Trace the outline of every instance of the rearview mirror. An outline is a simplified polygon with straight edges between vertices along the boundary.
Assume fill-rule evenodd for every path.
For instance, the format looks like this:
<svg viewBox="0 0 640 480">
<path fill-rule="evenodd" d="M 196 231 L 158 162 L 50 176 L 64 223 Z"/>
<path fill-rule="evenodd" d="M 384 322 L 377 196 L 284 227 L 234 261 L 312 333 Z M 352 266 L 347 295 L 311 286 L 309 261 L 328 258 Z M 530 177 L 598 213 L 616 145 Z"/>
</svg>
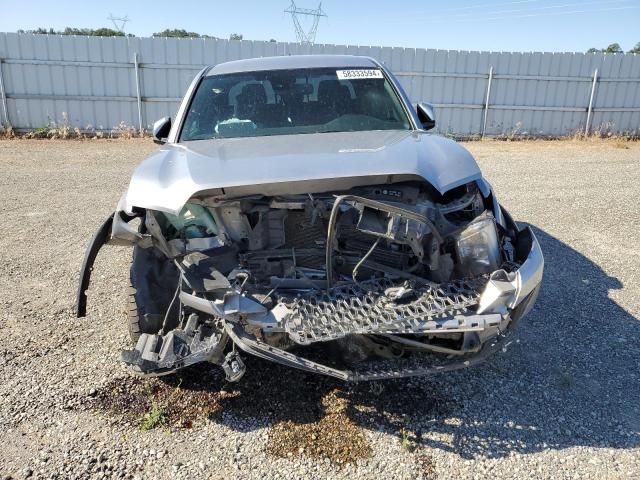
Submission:
<svg viewBox="0 0 640 480">
<path fill-rule="evenodd" d="M 417 111 L 418 117 L 421 123 L 424 130 L 429 130 L 434 128 L 436 123 L 435 120 L 435 115 L 433 106 L 429 103 L 422 102 L 417 104 Z"/>
<path fill-rule="evenodd" d="M 165 144 L 172 124 L 170 117 L 163 117 L 163 118 L 155 122 L 153 126 L 152 134 L 154 143 L 161 144 Z"/>
</svg>

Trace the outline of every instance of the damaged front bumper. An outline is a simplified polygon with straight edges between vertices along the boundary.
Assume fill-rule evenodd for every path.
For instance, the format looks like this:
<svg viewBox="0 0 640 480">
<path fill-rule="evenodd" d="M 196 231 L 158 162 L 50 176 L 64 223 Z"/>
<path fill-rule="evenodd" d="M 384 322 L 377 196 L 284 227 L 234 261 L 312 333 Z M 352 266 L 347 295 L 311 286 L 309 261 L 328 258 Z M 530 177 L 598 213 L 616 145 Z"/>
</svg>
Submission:
<svg viewBox="0 0 640 480">
<path fill-rule="evenodd" d="M 163 337 L 144 333 L 133 350 L 123 352 L 123 360 L 134 373 L 149 375 L 167 374 L 185 366 L 202 361 L 212 362 L 223 366 L 229 380 L 236 380 L 242 376 L 244 366 L 235 349 L 223 355 L 229 340 L 244 352 L 288 366 L 349 381 L 373 380 L 417 376 L 465 368 L 479 363 L 504 346 L 515 325 L 531 308 L 536 300 L 542 278 L 544 262 L 541 250 L 533 231 L 528 227 L 517 232 L 514 264 L 477 278 L 437 284 L 424 281 L 378 279 L 357 284 L 337 285 L 328 291 L 276 297 L 275 303 L 269 308 L 256 299 L 244 294 L 241 288 L 230 288 L 224 298 L 212 300 L 184 292 L 179 295 L 182 305 L 220 320 L 222 333 L 214 335 L 203 325 L 197 326 L 195 320 L 180 332 L 173 331 Z M 380 336 L 464 334 L 464 341 L 459 351 L 433 348 L 434 353 L 450 353 L 444 359 L 456 358 L 452 361 L 434 361 L 434 355 L 413 355 L 410 360 L 399 359 L 368 362 L 361 367 L 350 369 L 340 369 L 299 356 L 264 341 L 264 334 L 283 333 L 296 344 L 303 345 L 334 340 L 354 335 L 369 335 Z"/>
</svg>

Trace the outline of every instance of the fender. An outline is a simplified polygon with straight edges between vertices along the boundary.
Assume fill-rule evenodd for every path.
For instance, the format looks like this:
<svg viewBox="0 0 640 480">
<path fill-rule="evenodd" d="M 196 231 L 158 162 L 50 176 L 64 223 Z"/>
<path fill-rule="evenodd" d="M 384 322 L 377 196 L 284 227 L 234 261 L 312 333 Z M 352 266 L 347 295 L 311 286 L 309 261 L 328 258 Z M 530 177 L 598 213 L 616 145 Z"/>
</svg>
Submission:
<svg viewBox="0 0 640 480">
<path fill-rule="evenodd" d="M 114 215 L 110 215 L 102 224 L 98 230 L 94 235 L 86 251 L 80 273 L 80 280 L 76 298 L 75 311 L 77 318 L 86 317 L 86 308 L 87 298 L 86 291 L 89 287 L 91 274 L 95 260 L 101 248 L 109 241 L 112 228 Z"/>
<path fill-rule="evenodd" d="M 113 245 L 132 246 L 138 245 L 147 246 L 152 246 L 151 236 L 141 234 L 134 228 L 128 225 L 133 219 L 144 215 L 144 210 L 137 210 L 133 214 L 129 214 L 120 209 L 120 202 L 115 213 L 109 216 L 103 223 L 93 237 L 86 251 L 80 273 L 80 278 L 75 307 L 76 318 L 86 317 L 86 306 L 87 298 L 86 291 L 90 284 L 90 279 L 94 263 L 101 248 L 107 244 Z"/>
</svg>

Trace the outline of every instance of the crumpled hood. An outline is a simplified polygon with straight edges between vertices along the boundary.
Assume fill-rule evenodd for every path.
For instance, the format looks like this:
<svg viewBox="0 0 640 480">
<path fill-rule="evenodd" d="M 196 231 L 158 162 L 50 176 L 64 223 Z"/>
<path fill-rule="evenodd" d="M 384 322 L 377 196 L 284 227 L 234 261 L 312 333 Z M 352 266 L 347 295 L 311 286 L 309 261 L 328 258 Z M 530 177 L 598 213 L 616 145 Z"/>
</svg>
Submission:
<svg viewBox="0 0 640 480">
<path fill-rule="evenodd" d="M 383 177 L 387 175 L 413 175 L 422 177 L 442 193 L 462 184 L 482 178 L 479 168 L 470 153 L 457 143 L 439 136 L 418 131 L 365 131 L 273 136 L 208 140 L 166 145 L 142 162 L 134 172 L 123 206 L 129 212 L 133 206 L 177 213 L 192 196 L 202 191 L 255 185 L 255 193 L 263 193 L 268 185 L 270 192 L 276 191 L 281 194 L 291 193 L 291 182 L 319 182 L 340 178 Z"/>
</svg>

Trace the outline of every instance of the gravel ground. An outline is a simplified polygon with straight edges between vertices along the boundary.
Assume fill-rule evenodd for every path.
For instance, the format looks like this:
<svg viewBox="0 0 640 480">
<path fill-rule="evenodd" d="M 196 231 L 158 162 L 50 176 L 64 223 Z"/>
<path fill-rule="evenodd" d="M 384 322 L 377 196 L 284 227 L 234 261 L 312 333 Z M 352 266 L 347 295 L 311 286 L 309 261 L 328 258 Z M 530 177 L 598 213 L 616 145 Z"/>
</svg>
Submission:
<svg viewBox="0 0 640 480">
<path fill-rule="evenodd" d="M 353 386 L 247 358 L 248 373 L 241 383 L 227 386 L 215 367 L 196 368 L 168 380 L 141 381 L 131 378 L 116 359 L 127 342 L 125 322 L 125 285 L 130 251 L 122 247 L 104 248 L 96 265 L 87 319 L 75 319 L 72 315 L 78 272 L 86 244 L 97 226 L 113 210 L 134 166 L 155 148 L 151 141 L 12 141 L 0 141 L 0 210 L 4 234 L 0 235 L 0 333 L 4 339 L 0 348 L 0 478 L 401 478 L 640 478 L 640 321 L 640 144 L 614 142 L 480 142 L 468 144 L 503 203 L 518 221 L 532 224 L 546 256 L 544 286 L 535 309 L 519 327 L 518 341 L 481 367 L 436 377 Z"/>
</svg>

